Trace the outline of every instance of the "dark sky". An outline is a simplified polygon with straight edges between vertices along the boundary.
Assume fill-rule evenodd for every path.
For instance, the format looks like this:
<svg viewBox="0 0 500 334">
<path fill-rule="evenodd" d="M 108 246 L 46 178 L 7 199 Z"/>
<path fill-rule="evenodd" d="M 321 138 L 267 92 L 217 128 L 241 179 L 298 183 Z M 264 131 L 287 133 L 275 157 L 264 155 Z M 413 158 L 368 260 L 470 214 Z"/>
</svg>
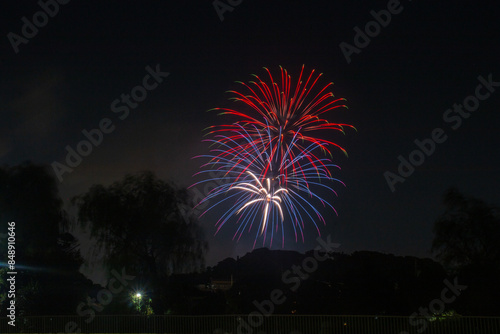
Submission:
<svg viewBox="0 0 500 334">
<path fill-rule="evenodd" d="M 227 90 L 240 88 L 234 81 L 250 81 L 252 73 L 264 75 L 264 65 L 277 74 L 281 64 L 293 77 L 299 74 L 301 66 L 324 73 L 322 83 L 334 81 L 333 93 L 348 100 L 349 109 L 332 112 L 328 119 L 354 125 L 359 131 L 348 131 L 345 137 L 335 133 L 331 138 L 348 150 L 348 158 L 339 152 L 333 159 L 343 168 L 337 175 L 347 186 L 337 187 L 339 198 L 331 198 L 339 217 L 327 212 L 328 224 L 320 228 L 323 236 L 331 234 L 343 251 L 372 250 L 401 255 L 430 256 L 433 222 L 443 210 L 441 196 L 450 186 L 494 204 L 500 204 L 499 185 L 500 87 L 496 87 L 459 126 L 456 120 L 446 122 L 443 117 L 454 104 L 473 103 L 479 76 L 500 83 L 500 8 L 497 2 L 402 1 L 390 20 L 348 63 L 339 45 L 343 42 L 354 45 L 355 27 L 364 30 L 366 24 L 374 19 L 371 12 L 390 8 L 396 1 L 243 1 L 220 19 L 211 1 L 72 1 L 63 5 L 44 24 L 37 1 L 11 1 L 0 5 L 1 48 L 0 105 L 0 164 L 15 165 L 27 160 L 39 163 L 65 162 L 67 144 L 73 148 L 84 138 L 82 131 L 98 127 L 101 119 L 110 118 L 114 128 L 71 173 L 65 173 L 60 188 L 64 200 L 86 191 L 91 184 L 115 182 L 128 173 L 149 170 L 182 186 L 190 185 L 201 162 L 190 159 L 207 151 L 201 141 L 204 128 L 222 121 L 208 109 L 228 105 Z M 417 147 L 414 141 L 429 138 L 435 128 L 442 128 L 446 137 L 404 183 L 397 183 L 393 193 L 383 175 L 387 171 L 397 173 L 400 155 L 407 158 Z M 208 264 L 251 251 L 253 233 L 237 244 L 230 239 L 235 226 L 230 224 L 214 238 L 214 213 L 201 221 L 211 242 Z M 123 119 L 110 108 L 113 101 L 142 83 L 148 65 L 153 69 L 157 66 L 169 75 Z M 14 50 L 9 37 L 23 34 L 23 16 L 33 23 L 33 14 L 42 26 Z M 301 251 L 314 247 L 317 234 L 308 229 L 305 244 L 289 242 L 284 247 Z M 484 87 L 478 91 L 484 96 L 489 91 Z"/>
</svg>

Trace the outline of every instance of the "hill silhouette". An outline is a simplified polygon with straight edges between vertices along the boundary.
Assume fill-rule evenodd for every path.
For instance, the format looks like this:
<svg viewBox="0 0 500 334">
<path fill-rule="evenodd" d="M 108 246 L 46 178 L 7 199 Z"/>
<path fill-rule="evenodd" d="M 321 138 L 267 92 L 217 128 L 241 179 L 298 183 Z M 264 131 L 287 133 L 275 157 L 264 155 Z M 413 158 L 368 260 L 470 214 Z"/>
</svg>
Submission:
<svg viewBox="0 0 500 334">
<path fill-rule="evenodd" d="M 273 313 L 282 314 L 376 314 L 407 315 L 417 311 L 419 307 L 428 305 L 430 301 L 439 297 L 444 285 L 443 281 L 447 276 L 442 266 L 431 259 L 424 259 L 408 256 L 398 256 L 369 251 L 359 251 L 351 254 L 337 253 L 321 254 L 323 261 L 317 260 L 312 249 L 304 254 L 295 251 L 275 250 L 260 248 L 235 259 L 227 258 L 202 273 L 173 275 L 167 283 L 169 291 L 176 291 L 168 296 L 170 313 L 189 314 L 223 314 L 248 313 L 256 310 L 255 304 L 269 299 L 274 290 L 281 290 L 284 302 L 274 308 Z"/>
</svg>

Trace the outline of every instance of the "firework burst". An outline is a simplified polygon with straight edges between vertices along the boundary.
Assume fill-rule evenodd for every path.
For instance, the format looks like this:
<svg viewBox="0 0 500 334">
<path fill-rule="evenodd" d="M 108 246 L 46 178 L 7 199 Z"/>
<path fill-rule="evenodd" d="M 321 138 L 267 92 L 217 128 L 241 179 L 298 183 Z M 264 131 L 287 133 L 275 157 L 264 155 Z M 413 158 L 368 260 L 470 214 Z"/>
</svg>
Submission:
<svg viewBox="0 0 500 334">
<path fill-rule="evenodd" d="M 347 124 L 330 122 L 324 114 L 340 108 L 347 108 L 344 98 L 335 98 L 330 89 L 334 84 L 330 82 L 318 90 L 316 86 L 323 73 L 317 75 L 313 69 L 309 75 L 304 75 L 304 66 L 302 66 L 301 72 L 294 88 L 292 88 L 292 78 L 281 66 L 281 82 L 277 83 L 268 68 L 264 68 L 269 78 L 269 83 L 254 74 L 255 80 L 248 83 L 240 82 L 246 92 L 228 91 L 234 96 L 229 99 L 239 103 L 241 109 L 218 108 L 212 109 L 218 111 L 220 115 L 232 115 L 237 119 L 234 123 L 210 127 L 209 135 L 219 133 L 230 133 L 240 125 L 246 127 L 250 124 L 248 135 L 255 141 L 264 145 L 269 143 L 262 141 L 262 132 L 267 132 L 272 135 L 265 138 L 276 148 L 272 157 L 282 155 L 290 148 L 290 142 L 295 138 L 300 139 L 295 143 L 294 151 L 304 148 L 303 143 L 314 143 L 326 153 L 332 157 L 331 147 L 335 147 L 347 154 L 344 148 L 331 141 L 314 136 L 319 130 L 332 130 L 344 133 L 345 128 L 355 128 Z M 230 139 L 236 142 L 243 138 L 231 135 Z M 242 144 L 247 145 L 245 139 Z"/>
<path fill-rule="evenodd" d="M 312 222 L 320 235 L 317 221 L 326 223 L 321 214 L 314 204 L 318 202 L 335 210 L 331 204 L 320 196 L 317 190 L 326 189 L 337 195 L 330 185 L 332 181 L 342 182 L 332 176 L 330 169 L 339 167 L 332 163 L 332 148 L 337 148 L 346 153 L 343 148 L 331 141 L 315 137 L 316 132 L 322 130 L 335 130 L 344 133 L 345 127 L 354 128 L 350 125 L 330 122 L 324 117 L 326 112 L 345 107 L 342 103 L 344 99 L 335 99 L 329 89 L 332 83 L 328 84 L 315 92 L 315 86 L 322 74 L 315 75 L 313 71 L 305 77 L 303 66 L 296 86 L 292 89 L 292 81 L 286 70 L 281 67 L 281 84 L 276 83 L 268 69 L 270 84 L 255 75 L 256 80 L 247 84 L 239 82 L 249 91 L 247 95 L 232 90 L 233 100 L 240 103 L 242 110 L 217 108 L 222 116 L 236 118 L 232 124 L 210 127 L 205 140 L 211 144 L 210 154 L 199 156 L 209 160 L 202 167 L 200 174 L 217 172 L 220 176 L 218 184 L 198 205 L 214 201 L 202 215 L 207 211 L 219 206 L 223 203 L 230 203 L 231 208 L 221 215 L 216 224 L 218 232 L 233 216 L 238 226 L 233 238 L 239 240 L 245 231 L 250 231 L 254 225 L 258 225 L 254 243 L 262 236 L 264 245 L 269 232 L 270 244 L 281 228 L 282 241 L 284 246 L 284 221 L 290 221 L 294 231 L 296 242 L 300 238 L 304 241 L 303 230 L 307 221 Z M 192 185 L 213 181 L 212 177 Z"/>
</svg>

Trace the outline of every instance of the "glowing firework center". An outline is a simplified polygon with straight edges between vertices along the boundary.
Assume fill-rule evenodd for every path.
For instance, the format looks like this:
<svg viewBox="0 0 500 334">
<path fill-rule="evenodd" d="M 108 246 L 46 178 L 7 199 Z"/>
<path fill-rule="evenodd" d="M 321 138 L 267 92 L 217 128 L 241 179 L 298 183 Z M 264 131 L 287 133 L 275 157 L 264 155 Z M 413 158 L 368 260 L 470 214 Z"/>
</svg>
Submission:
<svg viewBox="0 0 500 334">
<path fill-rule="evenodd" d="M 235 214 L 238 214 L 247 207 L 252 204 L 260 202 L 264 202 L 265 204 L 263 219 L 261 225 L 260 234 L 262 235 L 267 225 L 268 216 L 269 216 L 270 205 L 275 205 L 279 212 L 281 217 L 282 222 L 284 219 L 283 212 L 281 206 L 282 199 L 278 196 L 282 192 L 288 193 L 287 189 L 279 187 L 279 184 L 277 190 L 275 190 L 275 181 L 272 181 L 273 184 L 271 184 L 271 179 L 266 177 L 265 181 L 266 187 L 264 187 L 254 174 L 250 172 L 246 172 L 251 175 L 258 185 L 258 187 L 250 183 L 243 183 L 239 185 L 234 187 L 234 189 L 240 189 L 254 194 L 259 197 L 255 199 L 251 200 L 241 207 Z"/>
</svg>

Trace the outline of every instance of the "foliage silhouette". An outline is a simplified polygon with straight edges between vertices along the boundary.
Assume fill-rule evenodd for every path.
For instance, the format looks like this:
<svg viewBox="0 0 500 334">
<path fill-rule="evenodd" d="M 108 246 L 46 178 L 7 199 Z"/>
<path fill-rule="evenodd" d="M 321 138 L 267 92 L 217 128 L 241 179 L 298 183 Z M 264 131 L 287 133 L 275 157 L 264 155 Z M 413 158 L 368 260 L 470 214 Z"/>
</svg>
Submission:
<svg viewBox="0 0 500 334">
<path fill-rule="evenodd" d="M 446 193 L 444 197 L 444 203 L 446 207 L 445 213 L 440 216 L 435 223 L 434 228 L 435 237 L 432 246 L 432 250 L 447 268 L 452 269 L 457 269 L 466 267 L 472 265 L 485 265 L 500 264 L 500 245 L 498 242 L 500 239 L 500 220 L 499 211 L 496 207 L 489 205 L 483 201 L 475 198 L 462 195 L 457 189 L 451 188 Z"/>
<path fill-rule="evenodd" d="M 91 284 L 78 270 L 82 262 L 77 241 L 67 230 L 69 223 L 67 215 L 62 208 L 62 202 L 58 194 L 57 182 L 48 167 L 29 163 L 25 163 L 18 166 L 0 168 L 0 221 L 2 225 L 2 233 L 7 231 L 6 226 L 8 222 L 15 222 L 16 254 L 16 307 L 19 315 L 63 314 L 74 313 L 76 305 L 84 296 L 86 290 Z M 0 299 L 5 299 L 6 280 L 6 267 L 0 274 Z M 6 239 L 0 239 L 0 246 L 1 258 L 7 258 L 5 253 L 7 249 L 5 243 Z"/>
<path fill-rule="evenodd" d="M 108 186 L 93 185 L 88 192 L 72 199 L 72 203 L 78 207 L 78 220 L 83 228 L 89 228 L 92 236 L 97 240 L 97 246 L 102 253 L 104 263 L 110 268 L 126 267 L 127 271 L 139 275 L 140 286 L 148 285 L 153 291 L 149 293 L 153 300 L 153 311 L 162 313 L 161 296 L 163 295 L 160 281 L 174 273 L 178 273 L 202 268 L 204 264 L 204 257 L 207 247 L 202 231 L 194 217 L 182 215 L 181 206 L 188 206 L 189 200 L 186 190 L 178 189 L 171 184 L 157 178 L 150 172 L 143 172 L 136 174 L 126 175 L 123 179 Z"/>
<path fill-rule="evenodd" d="M 457 309 L 461 314 L 482 315 L 500 315 L 500 289 L 498 285 L 498 278 L 500 274 L 500 217 L 498 208 L 479 199 L 461 194 L 457 189 L 451 188 L 444 195 L 445 212 L 436 221 L 434 227 L 435 236 L 432 245 L 432 250 L 450 273 L 459 277 L 462 282 L 468 286 L 464 293 L 457 302 Z"/>
</svg>

